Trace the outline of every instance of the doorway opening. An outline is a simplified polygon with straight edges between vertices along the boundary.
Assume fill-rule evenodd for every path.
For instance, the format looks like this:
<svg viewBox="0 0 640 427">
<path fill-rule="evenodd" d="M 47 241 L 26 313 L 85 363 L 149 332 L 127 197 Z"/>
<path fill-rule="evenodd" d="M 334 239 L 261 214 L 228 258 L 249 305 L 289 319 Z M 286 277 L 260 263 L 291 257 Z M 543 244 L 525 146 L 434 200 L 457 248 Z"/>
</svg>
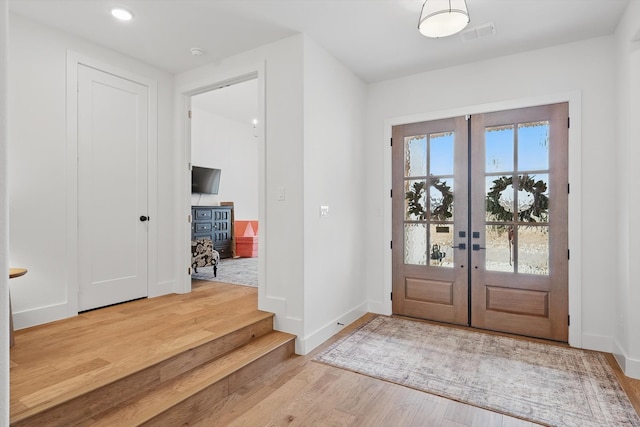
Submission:
<svg viewBox="0 0 640 427">
<path fill-rule="evenodd" d="M 260 115 L 258 81 L 257 75 L 253 74 L 194 93 L 189 97 L 189 156 L 190 170 L 191 244 L 204 239 L 211 239 L 212 248 L 221 265 L 206 262 L 204 266 L 192 265 L 192 278 L 258 286 L 258 235 L 259 221 L 260 159 L 259 129 Z M 208 188 L 195 185 L 193 169 L 215 171 L 218 185 Z M 226 274 L 239 269 L 233 268 L 233 263 L 250 263 L 253 268 L 243 270 L 242 276 Z"/>
</svg>

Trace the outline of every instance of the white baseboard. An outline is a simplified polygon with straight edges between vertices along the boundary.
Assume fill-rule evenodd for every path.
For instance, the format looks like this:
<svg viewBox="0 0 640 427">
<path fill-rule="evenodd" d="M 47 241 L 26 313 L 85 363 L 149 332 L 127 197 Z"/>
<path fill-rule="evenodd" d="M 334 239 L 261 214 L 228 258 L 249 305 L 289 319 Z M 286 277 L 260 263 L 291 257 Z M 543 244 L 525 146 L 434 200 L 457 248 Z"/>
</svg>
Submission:
<svg viewBox="0 0 640 427">
<path fill-rule="evenodd" d="M 259 295 L 258 306 L 259 310 L 275 313 L 277 315 L 286 313 L 286 300 L 283 298 L 275 297 L 271 296 L 263 295 L 261 289 L 259 289 Z"/>
<path fill-rule="evenodd" d="M 151 298 L 160 296 L 172 293 L 182 293 L 177 291 L 173 288 L 177 285 L 174 279 L 170 281 L 159 282 L 152 286 L 149 286 L 148 293 L 148 297 Z"/>
<path fill-rule="evenodd" d="M 330 338 L 345 327 L 359 318 L 367 312 L 367 304 L 366 302 L 348 312 L 328 323 L 314 332 L 301 339 L 297 339 L 296 344 L 296 353 L 303 355 L 307 354 Z"/>
<path fill-rule="evenodd" d="M 602 352 L 613 353 L 614 346 L 611 337 L 591 334 L 582 334 L 582 344 L 581 348 L 589 350 L 593 350 Z"/>
<path fill-rule="evenodd" d="M 17 330 L 48 323 L 70 317 L 68 303 L 63 303 L 45 307 L 41 307 L 13 313 L 14 329 Z"/>
<path fill-rule="evenodd" d="M 295 345 L 295 353 L 301 355 L 303 354 L 300 345 L 300 341 L 299 337 L 303 336 L 302 335 L 303 327 L 303 322 L 300 318 L 288 317 L 276 314 L 274 318 L 273 326 L 275 330 L 288 333 L 296 336 Z M 260 310 L 266 311 L 270 311 L 262 309 Z"/>
<path fill-rule="evenodd" d="M 626 376 L 636 379 L 640 379 L 640 360 L 638 359 L 626 358 L 625 368 L 624 372 Z"/>
<path fill-rule="evenodd" d="M 626 376 L 636 379 L 640 379 L 640 360 L 628 357 L 625 352 L 616 340 L 613 343 L 613 347 L 612 352 L 621 369 Z"/>
<path fill-rule="evenodd" d="M 625 372 L 626 366 L 626 358 L 622 349 L 616 339 L 612 344 L 613 348 L 612 353 L 614 357 L 618 363 L 623 372 Z"/>
<path fill-rule="evenodd" d="M 372 313 L 390 316 L 392 314 L 392 310 L 390 301 L 388 302 L 372 301 L 368 301 L 367 306 L 367 310 Z"/>
<path fill-rule="evenodd" d="M 18 312 L 13 312 L 14 329 L 17 330 L 39 325 L 48 323 L 67 318 L 77 316 L 77 305 L 73 306 L 67 302 L 49 306 L 30 309 Z M 172 288 L 174 281 L 166 281 L 149 288 L 149 298 L 165 295 L 173 292 Z"/>
</svg>

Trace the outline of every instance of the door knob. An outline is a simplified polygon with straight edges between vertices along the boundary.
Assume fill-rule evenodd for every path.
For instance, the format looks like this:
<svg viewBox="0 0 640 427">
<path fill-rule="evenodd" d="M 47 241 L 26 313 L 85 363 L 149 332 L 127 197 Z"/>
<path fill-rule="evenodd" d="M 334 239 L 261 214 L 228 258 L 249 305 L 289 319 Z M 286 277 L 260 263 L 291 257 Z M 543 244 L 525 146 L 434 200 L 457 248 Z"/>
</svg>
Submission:
<svg viewBox="0 0 640 427">
<path fill-rule="evenodd" d="M 141 222 L 144 222 L 149 220 L 149 217 L 147 216 L 141 215 L 143 216 L 139 216 L 141 217 L 139 218 Z"/>
</svg>

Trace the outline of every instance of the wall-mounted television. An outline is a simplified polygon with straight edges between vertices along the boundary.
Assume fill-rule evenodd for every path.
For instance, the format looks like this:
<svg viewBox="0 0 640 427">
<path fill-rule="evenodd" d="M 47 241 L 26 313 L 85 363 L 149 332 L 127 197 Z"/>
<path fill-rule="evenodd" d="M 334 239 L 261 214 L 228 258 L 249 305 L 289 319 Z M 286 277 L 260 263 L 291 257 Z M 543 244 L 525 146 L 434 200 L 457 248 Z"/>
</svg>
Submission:
<svg viewBox="0 0 640 427">
<path fill-rule="evenodd" d="M 218 194 L 221 174 L 221 169 L 192 166 L 192 193 L 209 194 Z"/>
</svg>

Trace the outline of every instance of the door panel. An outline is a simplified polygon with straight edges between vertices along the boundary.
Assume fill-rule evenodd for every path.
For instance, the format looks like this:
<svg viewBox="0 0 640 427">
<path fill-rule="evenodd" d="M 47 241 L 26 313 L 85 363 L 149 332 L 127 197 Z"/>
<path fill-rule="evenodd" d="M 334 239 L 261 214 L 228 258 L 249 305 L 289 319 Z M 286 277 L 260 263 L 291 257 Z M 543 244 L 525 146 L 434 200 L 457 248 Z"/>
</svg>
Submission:
<svg viewBox="0 0 640 427">
<path fill-rule="evenodd" d="M 89 67 L 78 66 L 78 160 L 79 274 L 79 307 L 80 311 L 147 296 L 147 222 L 140 222 L 140 216 L 147 214 L 147 87 Z"/>
<path fill-rule="evenodd" d="M 475 115 L 468 120 L 456 118 L 393 127 L 393 313 L 404 315 L 562 341 L 568 339 L 568 235 L 567 230 L 568 104 L 560 104 Z"/>
<path fill-rule="evenodd" d="M 467 212 L 467 124 L 463 118 L 436 121 L 393 127 L 393 175 L 393 195 L 400 194 L 405 197 L 393 197 L 393 241 L 398 243 L 393 252 L 393 312 L 410 316 L 460 324 L 468 324 L 467 250 L 455 248 L 457 241 L 466 242 L 466 227 L 455 224 L 466 224 Z"/>
<path fill-rule="evenodd" d="M 481 328 L 564 341 L 568 340 L 568 214 L 567 178 L 568 160 L 568 105 L 564 103 L 474 116 L 472 120 L 472 208 L 472 230 L 478 238 L 472 239 L 472 267 L 471 271 L 472 307 L 472 325 Z"/>
</svg>

